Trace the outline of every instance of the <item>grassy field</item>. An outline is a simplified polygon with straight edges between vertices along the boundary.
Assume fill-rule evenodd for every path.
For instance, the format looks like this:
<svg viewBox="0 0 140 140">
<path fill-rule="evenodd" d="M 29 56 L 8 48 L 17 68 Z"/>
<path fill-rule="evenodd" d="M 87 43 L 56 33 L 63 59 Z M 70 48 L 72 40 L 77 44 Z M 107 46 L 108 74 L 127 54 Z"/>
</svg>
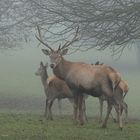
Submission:
<svg viewBox="0 0 140 140">
<path fill-rule="evenodd" d="M 55 116 L 54 121 L 48 121 L 44 119 L 42 115 L 44 111 L 44 106 L 45 100 L 43 92 L 42 87 L 38 88 L 38 81 L 34 87 L 37 86 L 33 91 L 30 89 L 20 90 L 23 91 L 19 93 L 20 89 L 14 90 L 17 92 L 10 91 L 11 86 L 7 89 L 7 92 L 2 92 L 0 95 L 0 140 L 140 140 L 140 114 L 139 91 L 139 84 L 140 78 L 136 75 L 125 75 L 125 79 L 129 82 L 130 90 L 125 100 L 129 106 L 129 123 L 124 125 L 124 128 L 122 132 L 118 129 L 118 124 L 114 124 L 110 118 L 107 129 L 103 129 L 101 128 L 97 118 L 99 113 L 99 104 L 97 99 L 91 97 L 86 101 L 87 109 L 87 113 L 90 121 L 83 126 L 75 125 L 72 120 L 72 105 L 66 100 L 63 101 L 63 119 L 57 116 L 58 114 L 57 102 L 56 101 L 53 107 L 53 113 Z M 28 83 L 25 84 L 28 85 Z M 26 85 L 21 85 L 24 86 Z"/>
<path fill-rule="evenodd" d="M 117 124 L 112 123 L 112 121 L 109 121 L 107 129 L 104 129 L 100 128 L 100 125 L 97 120 L 89 119 L 89 121 L 86 125 L 82 126 L 77 125 L 73 124 L 71 118 L 67 117 L 60 119 L 58 117 L 53 121 L 46 121 L 42 116 L 30 114 L 2 114 L 1 112 L 0 117 L 0 140 L 139 140 L 140 138 L 140 122 L 136 121 L 130 121 L 129 124 L 126 124 L 123 130 L 124 131 L 120 131 Z"/>
<path fill-rule="evenodd" d="M 87 114 L 89 118 L 89 122 L 84 125 L 85 126 L 74 125 L 72 119 L 72 106 L 67 100 L 63 100 L 63 120 L 58 117 L 58 112 L 57 101 L 53 106 L 52 110 L 55 117 L 54 121 L 47 121 L 41 116 L 44 112 L 45 97 L 43 89 L 41 83 L 40 78 L 35 76 L 34 74 L 38 67 L 41 60 L 47 61 L 46 57 L 42 53 L 38 47 L 35 52 L 31 47 L 31 49 L 23 50 L 12 53 L 7 53 L 4 55 L 0 55 L 0 65 L 1 63 L 0 80 L 0 140 L 140 140 L 140 100 L 139 96 L 140 86 L 139 87 L 140 80 L 140 76 L 139 67 L 137 67 L 135 53 L 130 52 L 123 55 L 124 59 L 120 59 L 119 61 L 112 61 L 113 58 L 103 59 L 109 55 L 103 53 L 99 55 L 91 51 L 90 54 L 82 54 L 70 56 L 66 56 L 74 60 L 82 60 L 91 63 L 97 60 L 109 64 L 114 67 L 121 71 L 123 78 L 128 82 L 129 86 L 129 92 L 125 99 L 129 107 L 129 123 L 124 126 L 124 130 L 122 132 L 118 129 L 118 125 L 113 123 L 111 119 L 109 120 L 107 129 L 101 129 L 97 119 L 96 119 L 99 115 L 99 106 L 98 99 L 93 97 L 88 98 L 86 102 L 87 110 Z M 49 71 L 50 74 L 50 68 Z"/>
</svg>

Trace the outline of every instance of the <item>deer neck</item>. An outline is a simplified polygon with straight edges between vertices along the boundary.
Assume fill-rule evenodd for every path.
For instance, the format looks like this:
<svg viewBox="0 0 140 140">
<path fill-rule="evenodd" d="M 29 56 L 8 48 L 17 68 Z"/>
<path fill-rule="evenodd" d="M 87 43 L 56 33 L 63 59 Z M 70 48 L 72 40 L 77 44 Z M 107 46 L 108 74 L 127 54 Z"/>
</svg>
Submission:
<svg viewBox="0 0 140 140">
<path fill-rule="evenodd" d="M 46 70 L 41 76 L 41 80 L 43 85 L 45 86 L 46 82 L 47 78 L 48 80 L 48 75 Z"/>
<path fill-rule="evenodd" d="M 66 76 L 69 71 L 71 66 L 71 62 L 70 61 L 66 61 L 63 57 L 61 61 L 53 70 L 54 74 L 59 78 L 65 80 Z"/>
</svg>

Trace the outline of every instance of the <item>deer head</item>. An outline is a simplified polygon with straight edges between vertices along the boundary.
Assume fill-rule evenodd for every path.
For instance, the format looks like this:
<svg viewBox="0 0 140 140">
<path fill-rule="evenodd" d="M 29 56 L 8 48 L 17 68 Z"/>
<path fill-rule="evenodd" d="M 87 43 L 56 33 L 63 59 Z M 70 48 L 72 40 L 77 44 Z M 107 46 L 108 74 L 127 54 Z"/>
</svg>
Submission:
<svg viewBox="0 0 140 140">
<path fill-rule="evenodd" d="M 42 40 L 40 28 L 39 30 L 39 27 L 37 27 L 38 31 L 39 38 L 36 34 L 36 37 L 41 43 L 47 47 L 47 49 L 42 49 L 42 51 L 45 55 L 49 56 L 51 64 L 50 65 L 51 68 L 55 68 L 61 61 L 64 55 L 66 55 L 68 51 L 70 44 L 71 46 L 74 42 L 78 41 L 77 34 L 78 36 L 79 26 L 76 30 L 76 33 L 74 37 L 73 37 L 71 41 L 67 41 L 61 48 L 61 43 L 59 46 L 57 50 L 53 50 L 52 47 L 51 47 L 46 43 Z"/>
<path fill-rule="evenodd" d="M 42 76 L 45 72 L 46 74 L 46 70 L 48 66 L 48 64 L 47 62 L 45 66 L 41 60 L 40 65 L 40 67 L 38 69 L 35 73 L 35 75 L 40 76 Z"/>
</svg>

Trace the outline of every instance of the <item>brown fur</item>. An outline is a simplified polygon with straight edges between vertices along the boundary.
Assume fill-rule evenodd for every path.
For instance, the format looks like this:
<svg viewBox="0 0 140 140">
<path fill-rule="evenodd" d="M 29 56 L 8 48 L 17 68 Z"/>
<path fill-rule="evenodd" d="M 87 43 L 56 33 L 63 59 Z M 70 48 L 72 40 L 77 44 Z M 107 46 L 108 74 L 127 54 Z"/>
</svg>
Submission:
<svg viewBox="0 0 140 140">
<path fill-rule="evenodd" d="M 127 93 L 128 91 L 128 84 L 127 86 L 126 82 L 123 81 L 125 80 L 121 80 L 117 88 L 117 92 L 116 90 L 115 94 L 118 94 L 119 98 L 121 98 L 122 104 L 122 112 L 124 109 L 125 113 L 125 120 L 127 123 L 128 110 L 128 106 L 123 99 L 124 99 L 124 97 L 123 93 Z M 103 106 L 103 102 L 107 100 L 105 96 L 101 96 L 100 98 L 99 96 L 100 110 L 100 122 L 102 122 L 102 118 Z M 115 108 L 117 115 L 118 117 L 118 108 Z M 114 119 L 112 113 L 111 115 L 112 117 L 115 122 L 116 122 L 116 119 Z"/>
<path fill-rule="evenodd" d="M 121 80 L 121 76 L 120 73 L 115 70 L 111 67 L 109 66 L 103 65 L 105 68 L 107 72 L 109 77 L 112 81 L 113 87 L 114 89 L 112 90 L 115 90 L 119 84 Z"/>
<path fill-rule="evenodd" d="M 125 97 L 128 92 L 129 88 L 127 82 L 123 80 L 121 80 L 119 84 L 120 89 L 121 89 L 124 94 L 123 97 Z"/>
<path fill-rule="evenodd" d="M 121 80 L 121 74 L 110 66 L 108 66 L 103 63 L 99 64 L 101 63 L 98 61 L 94 64 L 97 66 L 103 66 L 105 68 L 105 72 L 109 75 L 108 76 L 112 83 L 113 91 L 114 93 L 114 91 L 117 87 L 119 84 Z M 92 63 L 91 65 L 93 65 Z"/>
</svg>

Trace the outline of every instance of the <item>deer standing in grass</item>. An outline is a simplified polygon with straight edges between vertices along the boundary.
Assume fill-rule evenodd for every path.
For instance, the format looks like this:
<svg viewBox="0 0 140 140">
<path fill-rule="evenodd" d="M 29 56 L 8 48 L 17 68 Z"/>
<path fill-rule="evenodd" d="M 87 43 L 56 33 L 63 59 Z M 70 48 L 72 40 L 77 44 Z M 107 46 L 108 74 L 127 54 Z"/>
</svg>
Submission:
<svg viewBox="0 0 140 140">
<path fill-rule="evenodd" d="M 128 92 L 128 85 L 125 81 L 118 77 L 120 77 L 119 71 L 118 73 L 115 69 L 111 68 L 113 67 L 108 66 L 103 63 L 100 64 L 98 60 L 95 64 L 96 65 L 102 65 L 107 69 L 105 70 L 109 71 L 111 72 L 109 73 L 114 72 L 108 76 L 112 79 L 113 82 L 111 83 L 115 83 L 114 86 L 115 84 L 119 86 L 116 87 L 117 88 L 116 90 L 116 94 L 120 94 L 119 95 L 122 99 L 123 100 L 122 104 L 121 113 L 122 113 L 124 109 L 125 113 L 125 122 L 127 122 L 128 112 L 128 105 L 125 103 L 124 98 Z M 99 98 L 100 108 L 100 122 L 102 122 L 102 118 L 103 106 L 103 102 L 107 100 L 108 99 L 104 96 L 100 96 Z M 117 122 L 119 120 L 119 116 L 118 109 L 117 110 L 115 105 L 115 109 L 117 114 Z M 114 119 L 113 116 L 111 113 L 112 118 L 113 118 L 114 122 L 116 122 L 116 121 L 115 117 Z M 113 74 L 116 73 L 116 75 Z M 115 88 L 115 86 L 113 87 Z M 119 76 L 116 76 L 117 75 Z"/>
<path fill-rule="evenodd" d="M 121 113 L 122 113 L 124 109 L 125 112 L 125 122 L 127 122 L 128 114 L 128 106 L 124 100 L 124 98 L 126 95 L 128 91 L 128 86 L 124 80 L 121 80 L 117 88 L 115 93 L 117 94 L 121 94 L 119 96 L 121 97 L 123 101 L 122 104 Z M 100 98 L 99 96 L 100 110 L 100 122 L 102 122 L 102 118 L 103 106 L 103 102 L 107 100 L 105 96 L 101 96 Z M 119 116 L 118 109 L 115 108 L 118 106 L 114 106 L 117 114 L 117 121 L 119 120 Z M 114 119 L 113 116 L 111 113 L 112 118 L 113 118 L 114 122 L 116 122 L 116 121 L 115 117 Z"/>
<path fill-rule="evenodd" d="M 61 111 L 61 100 L 65 98 L 68 98 L 69 100 L 73 105 L 75 107 L 73 99 L 74 97 L 72 92 L 68 86 L 67 86 L 66 82 L 60 79 L 53 75 L 52 76 L 48 76 L 47 70 L 48 64 L 44 65 L 43 62 L 40 62 L 40 66 L 35 74 L 36 74 L 36 75 L 41 77 L 41 79 L 44 89 L 46 97 L 46 103 L 44 116 L 48 119 L 51 119 L 52 121 L 53 118 L 51 109 L 54 101 L 56 99 L 58 99 L 58 104 L 60 116 L 62 114 Z M 86 115 L 85 104 L 85 100 L 83 104 L 83 109 L 85 114 L 83 115 L 85 115 L 85 119 L 87 119 Z M 85 97 L 86 99 L 86 96 Z"/>
<path fill-rule="evenodd" d="M 35 74 L 41 77 L 41 79 L 44 89 L 46 96 L 46 103 L 44 116 L 48 119 L 51 119 L 52 121 L 53 118 L 51 109 L 53 104 L 54 100 L 57 99 L 60 101 L 60 99 L 65 98 L 73 99 L 71 98 L 73 98 L 73 94 L 67 85 L 64 81 L 59 79 L 55 76 L 54 75 L 52 76 L 48 76 L 47 70 L 47 66 L 49 65 L 44 65 L 43 62 L 40 62 L 40 66 Z"/>
<path fill-rule="evenodd" d="M 40 34 L 41 34 L 39 29 L 38 27 L 39 34 L 39 38 L 37 35 L 36 37 L 41 43 L 45 45 L 48 49 L 43 49 L 44 54 L 49 56 L 51 62 L 50 66 L 53 70 L 54 74 L 61 79 L 65 80 L 65 81 L 71 89 L 75 90 L 76 92 L 74 100 L 77 107 L 79 111 L 79 120 L 81 125 L 84 124 L 82 107 L 83 99 L 83 94 L 85 93 L 89 95 L 91 95 L 95 97 L 99 97 L 103 95 L 107 97 L 107 104 L 108 102 L 107 112 L 106 116 L 102 124 L 103 129 L 107 126 L 107 122 L 110 113 L 114 104 L 118 106 L 119 118 L 119 126 L 122 130 L 123 125 L 122 124 L 122 120 L 121 111 L 122 101 L 117 97 L 113 91 L 112 82 L 112 81 L 108 76 L 109 72 L 105 70 L 106 69 L 102 66 L 97 66 L 88 64 L 81 62 L 73 62 L 65 60 L 63 56 L 67 54 L 68 48 L 73 42 L 77 41 L 78 27 L 76 33 L 76 34 L 70 42 L 69 41 L 65 43 L 62 47 L 60 45 L 57 50 L 53 50 L 48 44 L 43 41 L 42 40 Z"/>
</svg>

